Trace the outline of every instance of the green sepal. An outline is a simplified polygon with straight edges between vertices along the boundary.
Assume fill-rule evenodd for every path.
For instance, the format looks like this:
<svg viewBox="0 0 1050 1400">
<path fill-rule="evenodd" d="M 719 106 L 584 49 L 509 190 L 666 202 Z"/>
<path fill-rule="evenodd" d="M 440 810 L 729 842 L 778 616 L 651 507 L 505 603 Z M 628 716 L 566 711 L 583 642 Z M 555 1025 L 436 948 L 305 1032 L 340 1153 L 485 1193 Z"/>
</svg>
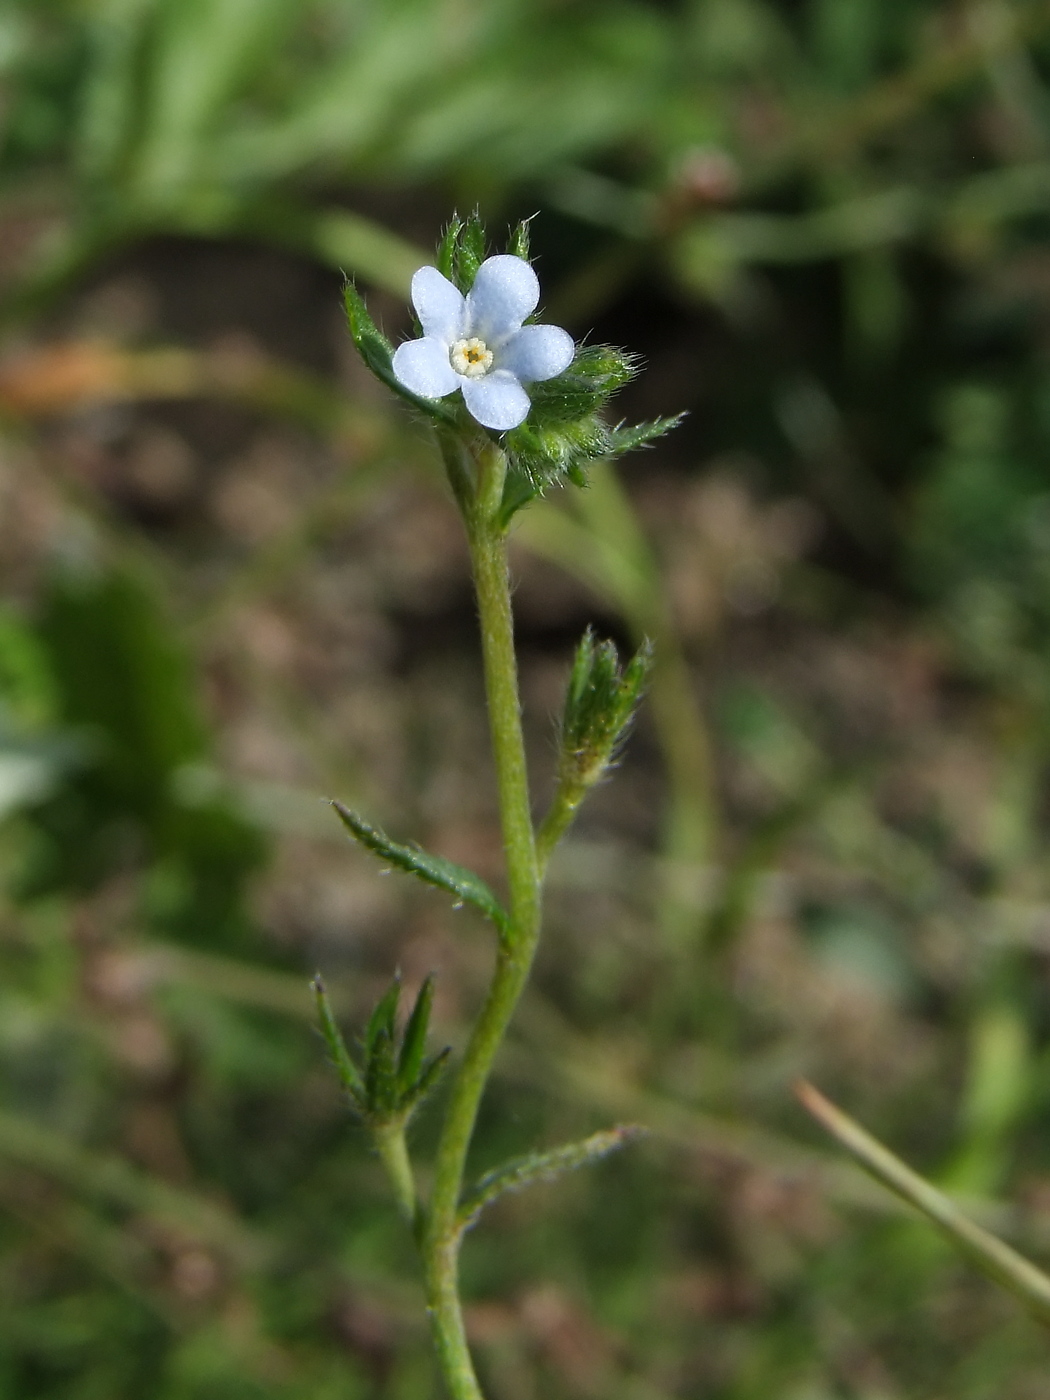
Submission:
<svg viewBox="0 0 1050 1400">
<path fill-rule="evenodd" d="M 505 935 L 509 927 L 508 916 L 494 893 L 482 879 L 472 872 L 447 860 L 430 854 L 417 847 L 394 842 L 384 833 L 338 801 L 333 801 L 332 805 L 343 823 L 358 842 L 396 867 L 452 895 L 457 902 L 471 904 L 482 913 Z"/>
<path fill-rule="evenodd" d="M 389 987 L 375 1007 L 367 1024 L 364 1040 L 366 1059 L 370 1060 L 381 1037 L 385 1035 L 392 1044 L 396 1033 L 396 1020 L 400 997 L 400 975 L 396 974 Z"/>
<path fill-rule="evenodd" d="M 487 235 L 478 211 L 475 209 L 459 229 L 455 244 L 453 263 L 454 271 L 453 280 L 464 295 L 472 288 L 478 270 L 486 256 Z"/>
<path fill-rule="evenodd" d="M 580 346 L 568 369 L 553 378 L 533 384 L 530 388 L 531 407 L 528 421 L 535 426 L 543 427 L 572 422 L 605 406 L 611 397 L 638 375 L 640 368 L 640 358 L 613 346 Z"/>
<path fill-rule="evenodd" d="M 529 420 L 507 434 L 506 448 L 508 467 L 499 516 L 500 524 L 505 528 L 518 510 L 563 478 L 567 478 L 580 485 L 586 484 L 584 466 L 605 457 L 609 439 L 609 430 L 596 414 L 589 414 L 579 420 L 546 428 Z"/>
<path fill-rule="evenodd" d="M 386 1121 L 398 1115 L 399 1104 L 396 1081 L 396 1072 L 393 1036 L 384 1028 L 375 1037 L 365 1067 L 365 1080 L 369 1117 L 376 1121 Z"/>
<path fill-rule="evenodd" d="M 461 231 L 463 227 L 463 221 L 454 212 L 438 248 L 436 258 L 436 265 L 439 272 L 449 281 L 454 281 L 456 274 L 456 252 Z"/>
<path fill-rule="evenodd" d="M 421 1074 L 434 992 L 434 978 L 431 973 L 422 983 L 403 1035 L 397 1070 L 398 1091 L 403 1093 L 418 1080 Z"/>
<path fill-rule="evenodd" d="M 509 1161 L 481 1178 L 463 1203 L 458 1214 L 459 1229 L 471 1228 L 483 1209 L 505 1193 L 521 1190 L 536 1183 L 553 1181 L 564 1174 L 601 1159 L 620 1148 L 633 1138 L 644 1135 L 647 1130 L 637 1125 L 622 1125 L 596 1133 L 586 1139 L 541 1152 L 532 1153 Z"/>
<path fill-rule="evenodd" d="M 392 370 L 393 347 L 374 323 L 362 298 L 353 283 L 348 281 L 344 285 L 344 302 L 351 336 L 364 363 L 377 378 L 401 398 L 440 423 L 455 424 L 458 420 L 454 409 L 438 400 L 424 398 L 414 394 L 401 384 Z"/>
<path fill-rule="evenodd" d="M 333 1013 L 322 978 L 318 973 L 312 983 L 321 1031 L 326 1042 L 333 1065 L 344 1089 L 358 1110 L 364 1110 L 367 1102 L 365 1085 L 350 1055 Z"/>
<path fill-rule="evenodd" d="M 418 1079 L 404 1091 L 400 1099 L 401 1110 L 408 1116 L 426 1098 L 436 1085 L 447 1067 L 452 1048 L 446 1047 L 422 1066 Z"/>
<path fill-rule="evenodd" d="M 530 226 L 535 214 L 525 219 L 520 221 L 511 232 L 506 249 L 507 253 L 529 262 L 530 242 Z"/>
</svg>

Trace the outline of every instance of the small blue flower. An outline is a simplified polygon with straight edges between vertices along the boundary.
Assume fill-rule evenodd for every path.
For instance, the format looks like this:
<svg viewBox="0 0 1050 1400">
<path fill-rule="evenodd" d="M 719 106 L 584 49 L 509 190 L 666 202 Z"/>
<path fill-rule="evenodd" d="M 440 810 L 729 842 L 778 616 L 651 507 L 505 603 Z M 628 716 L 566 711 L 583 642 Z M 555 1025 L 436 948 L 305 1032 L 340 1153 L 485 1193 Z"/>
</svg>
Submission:
<svg viewBox="0 0 1050 1400">
<path fill-rule="evenodd" d="M 413 276 L 410 295 L 424 335 L 398 347 L 391 362 L 395 376 L 411 392 L 423 398 L 439 399 L 461 389 L 468 411 L 479 424 L 495 431 L 507 431 L 524 422 L 531 404 L 523 384 L 550 379 L 567 369 L 575 355 L 573 337 L 556 326 L 522 324 L 539 302 L 539 282 L 529 262 L 510 254 L 490 257 L 479 268 L 471 291 L 465 296 L 433 266 L 423 266 Z"/>
</svg>

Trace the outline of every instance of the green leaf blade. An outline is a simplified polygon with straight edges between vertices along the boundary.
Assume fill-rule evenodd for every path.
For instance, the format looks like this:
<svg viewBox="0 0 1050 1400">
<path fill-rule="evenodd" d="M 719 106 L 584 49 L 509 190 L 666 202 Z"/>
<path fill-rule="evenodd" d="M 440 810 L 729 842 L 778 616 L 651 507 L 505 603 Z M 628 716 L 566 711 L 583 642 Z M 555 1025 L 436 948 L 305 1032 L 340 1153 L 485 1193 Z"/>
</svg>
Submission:
<svg viewBox="0 0 1050 1400">
<path fill-rule="evenodd" d="M 442 858 L 434 856 L 418 848 L 394 842 L 384 833 L 338 801 L 333 801 L 332 805 L 340 819 L 358 842 L 397 868 L 453 896 L 457 903 L 469 903 L 491 921 L 503 935 L 509 930 L 508 916 L 494 893 L 480 877 L 468 870 Z"/>
<path fill-rule="evenodd" d="M 609 457 L 617 457 L 637 448 L 651 445 L 655 441 L 672 431 L 685 420 L 686 412 L 642 423 L 631 427 L 620 426 L 610 431 Z"/>
<path fill-rule="evenodd" d="M 510 1160 L 482 1177 L 462 1205 L 459 1215 L 460 1228 L 464 1230 L 471 1227 L 485 1208 L 504 1194 L 521 1190 L 538 1183 L 550 1182 L 567 1173 L 599 1160 L 618 1150 L 632 1140 L 645 1135 L 647 1130 L 639 1125 L 628 1124 L 597 1132 L 583 1140 Z"/>
<path fill-rule="evenodd" d="M 378 328 L 370 315 L 363 299 L 352 282 L 348 281 L 344 284 L 344 303 L 351 336 L 362 359 L 372 374 L 402 399 L 440 423 L 455 424 L 457 420 L 454 410 L 439 400 L 426 399 L 412 393 L 398 380 L 392 368 L 394 347 Z"/>
</svg>

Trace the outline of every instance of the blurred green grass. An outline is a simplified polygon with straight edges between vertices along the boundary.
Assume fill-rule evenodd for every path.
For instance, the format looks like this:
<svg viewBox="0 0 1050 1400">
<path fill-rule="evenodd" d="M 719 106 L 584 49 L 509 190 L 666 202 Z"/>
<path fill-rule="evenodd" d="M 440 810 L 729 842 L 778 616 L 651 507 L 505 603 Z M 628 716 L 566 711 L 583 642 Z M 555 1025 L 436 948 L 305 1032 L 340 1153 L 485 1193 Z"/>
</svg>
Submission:
<svg viewBox="0 0 1050 1400">
<path fill-rule="evenodd" d="M 552 913 L 537 980 L 483 1116 L 476 1167 L 632 1117 L 655 1134 L 587 1175 L 501 1203 L 470 1237 L 464 1257 L 470 1328 L 493 1400 L 556 1396 L 805 1400 L 1043 1396 L 1045 1342 L 1030 1323 L 818 1140 L 786 1090 L 804 1072 L 1002 1234 L 1044 1262 L 1050 1245 L 1047 950 L 1048 288 L 1050 10 L 1043 4 L 710 0 L 655 5 L 433 0 L 6 0 L 0 7 L 0 297 L 7 338 L 0 369 L 0 698 L 0 1062 L 0 1397 L 16 1400 L 422 1397 L 438 1393 L 410 1249 L 363 1140 L 345 1115 L 311 1024 L 307 976 L 322 967 L 351 1025 L 398 962 L 410 984 L 439 969 L 438 1030 L 457 1045 L 487 966 L 484 933 L 433 895 L 399 888 L 348 847 L 319 799 L 333 795 L 495 879 L 498 860 L 463 548 L 420 432 L 355 373 L 338 320 L 338 271 L 356 276 L 396 335 L 406 281 L 452 209 L 479 205 L 493 228 L 530 213 L 551 318 L 647 354 L 638 415 L 692 410 L 679 437 L 571 500 L 552 494 L 518 532 L 517 598 L 536 793 L 549 781 L 549 717 L 580 630 L 656 636 L 661 670 L 632 746 L 552 869 Z"/>
</svg>

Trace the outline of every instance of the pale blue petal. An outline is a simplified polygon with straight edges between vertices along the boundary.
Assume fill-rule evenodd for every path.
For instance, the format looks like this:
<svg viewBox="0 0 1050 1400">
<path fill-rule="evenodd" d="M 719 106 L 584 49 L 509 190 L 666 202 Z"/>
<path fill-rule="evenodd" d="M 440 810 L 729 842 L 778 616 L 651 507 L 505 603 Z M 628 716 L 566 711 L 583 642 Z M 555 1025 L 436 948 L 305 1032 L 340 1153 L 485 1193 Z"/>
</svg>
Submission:
<svg viewBox="0 0 1050 1400">
<path fill-rule="evenodd" d="M 527 262 L 512 255 L 499 255 L 487 259 L 479 269 L 467 300 L 470 334 L 478 336 L 492 346 L 497 346 L 509 335 L 518 329 L 523 321 L 535 308 L 539 299 L 539 284 L 535 272 Z"/>
<path fill-rule="evenodd" d="M 447 346 L 439 339 L 426 337 L 401 344 L 394 353 L 392 364 L 393 372 L 402 385 L 413 393 L 426 398 L 440 398 L 454 391 L 461 382 L 450 364 Z"/>
<path fill-rule="evenodd" d="M 497 431 L 506 431 L 519 425 L 526 417 L 530 408 L 529 397 L 516 378 L 505 370 L 496 370 L 481 378 L 471 379 L 461 377 L 459 381 L 468 410 L 479 424 Z"/>
<path fill-rule="evenodd" d="M 411 286 L 411 299 L 425 336 L 442 340 L 447 345 L 462 337 L 465 318 L 465 301 L 458 289 L 433 266 L 423 266 L 413 276 Z"/>
<path fill-rule="evenodd" d="M 529 325 L 515 332 L 498 352 L 498 367 L 509 371 L 520 380 L 526 382 L 547 380 L 563 372 L 571 363 L 575 354 L 575 345 L 572 337 L 561 328 L 550 325 Z"/>
</svg>

